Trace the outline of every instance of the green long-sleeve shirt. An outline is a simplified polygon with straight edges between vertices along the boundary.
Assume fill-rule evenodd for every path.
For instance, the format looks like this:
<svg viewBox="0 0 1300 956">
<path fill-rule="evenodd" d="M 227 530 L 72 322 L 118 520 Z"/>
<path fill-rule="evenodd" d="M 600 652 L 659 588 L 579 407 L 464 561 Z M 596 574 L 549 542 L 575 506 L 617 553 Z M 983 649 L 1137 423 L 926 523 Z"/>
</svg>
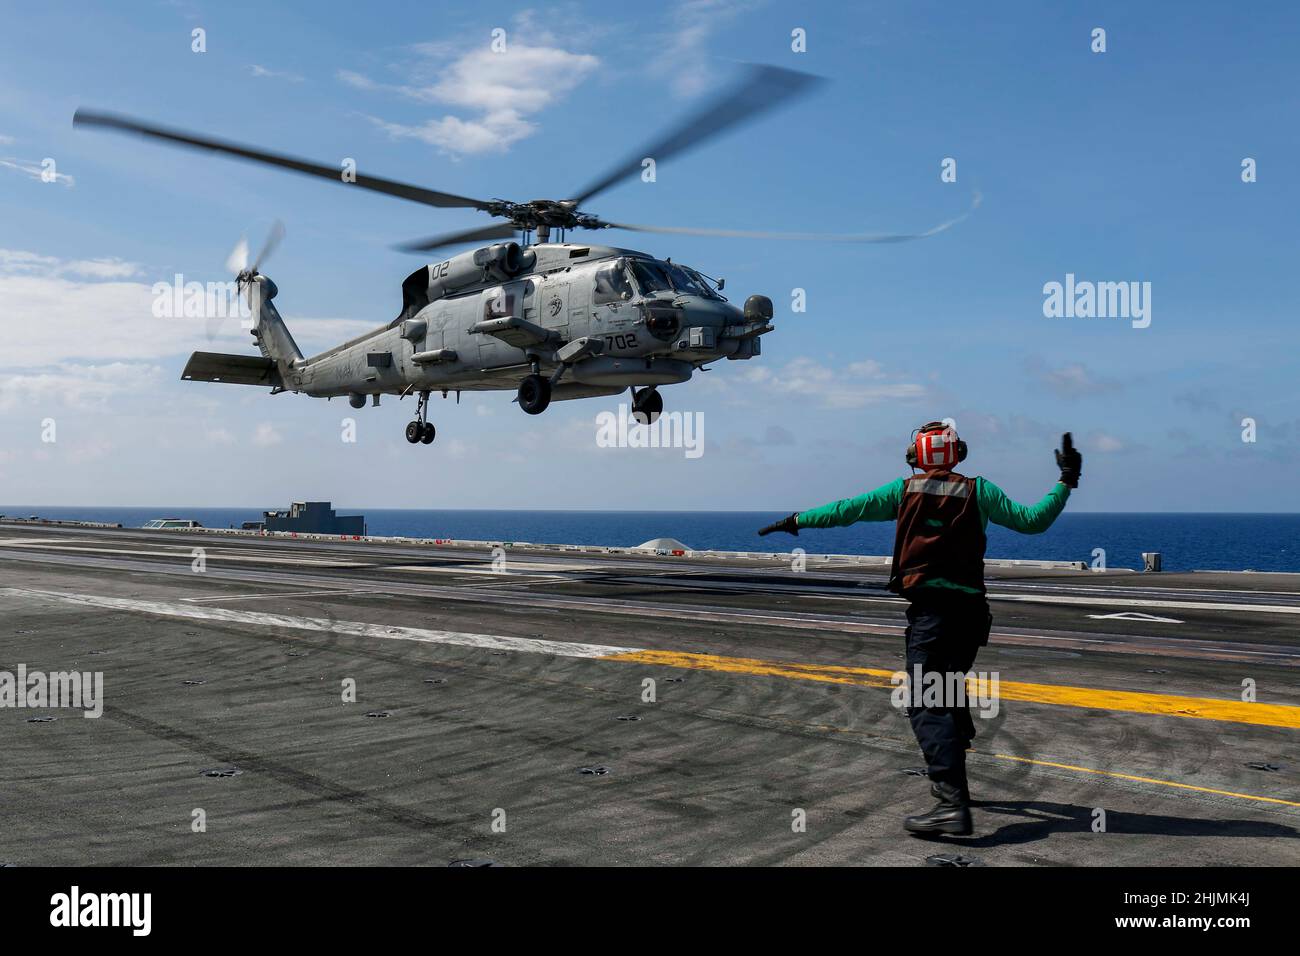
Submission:
<svg viewBox="0 0 1300 956">
<path fill-rule="evenodd" d="M 1024 505 L 1011 500 L 997 485 L 979 476 L 975 480 L 977 503 L 982 523 L 985 529 L 989 521 L 1018 532 L 1036 534 L 1046 531 L 1064 509 L 1070 489 L 1060 481 L 1035 505 Z M 907 478 L 901 477 L 864 494 L 798 513 L 799 528 L 819 528 L 845 526 L 862 521 L 889 521 L 896 520 Z M 973 590 L 941 578 L 936 578 L 926 582 L 926 586 L 947 587 L 967 591 Z"/>
</svg>

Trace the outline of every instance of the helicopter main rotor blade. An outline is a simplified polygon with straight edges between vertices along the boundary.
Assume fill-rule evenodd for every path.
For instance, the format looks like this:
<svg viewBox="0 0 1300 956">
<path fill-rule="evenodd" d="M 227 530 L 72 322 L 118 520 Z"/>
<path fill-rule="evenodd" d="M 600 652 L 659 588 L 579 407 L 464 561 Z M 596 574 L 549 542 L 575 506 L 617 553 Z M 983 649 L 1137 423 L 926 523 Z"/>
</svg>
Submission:
<svg viewBox="0 0 1300 956">
<path fill-rule="evenodd" d="M 276 166 L 343 184 L 341 167 L 328 166 L 232 142 L 150 124 L 123 115 L 78 109 L 73 118 L 73 125 L 101 128 L 136 134 L 193 148 L 211 151 L 250 161 Z M 405 183 L 358 173 L 354 182 L 345 184 L 436 207 L 451 208 L 462 207 L 488 211 L 488 202 L 423 188 Z"/>
<path fill-rule="evenodd" d="M 660 226 L 601 222 L 599 227 L 640 232 L 734 238 L 752 238 L 826 242 L 865 243 L 897 243 L 924 239 L 943 232 L 965 220 L 982 203 L 982 195 L 976 192 L 970 207 L 960 215 L 922 232 L 897 234 L 883 233 L 818 233 L 763 231 Z"/>
<path fill-rule="evenodd" d="M 795 96 L 808 91 L 822 81 L 820 77 L 774 66 L 750 65 L 740 82 L 731 89 L 691 114 L 677 126 L 645 148 L 634 153 L 602 177 L 596 180 L 570 200 L 577 206 L 634 172 L 641 170 L 643 159 L 652 158 L 656 163 L 689 150 L 730 129 L 750 120 Z"/>
<path fill-rule="evenodd" d="M 455 233 L 445 234 L 403 244 L 393 247 L 401 251 L 416 253 L 429 252 L 442 247 L 468 242 L 496 239 L 509 239 L 514 237 L 517 228 L 508 223 L 495 223 L 490 225 Z"/>
</svg>

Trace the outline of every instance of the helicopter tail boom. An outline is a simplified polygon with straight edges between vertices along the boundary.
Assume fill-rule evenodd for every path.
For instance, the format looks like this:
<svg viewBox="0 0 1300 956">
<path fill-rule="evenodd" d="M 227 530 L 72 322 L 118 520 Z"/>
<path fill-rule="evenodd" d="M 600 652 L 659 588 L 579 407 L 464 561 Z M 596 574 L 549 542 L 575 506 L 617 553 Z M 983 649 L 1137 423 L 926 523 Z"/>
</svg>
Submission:
<svg viewBox="0 0 1300 956">
<path fill-rule="evenodd" d="M 257 275 L 250 280 L 248 290 L 250 303 L 256 314 L 252 334 L 263 356 L 274 363 L 281 377 L 286 381 L 292 380 L 292 370 L 303 362 L 303 355 L 293 338 L 288 328 L 272 301 L 278 290 L 266 276 Z"/>
</svg>

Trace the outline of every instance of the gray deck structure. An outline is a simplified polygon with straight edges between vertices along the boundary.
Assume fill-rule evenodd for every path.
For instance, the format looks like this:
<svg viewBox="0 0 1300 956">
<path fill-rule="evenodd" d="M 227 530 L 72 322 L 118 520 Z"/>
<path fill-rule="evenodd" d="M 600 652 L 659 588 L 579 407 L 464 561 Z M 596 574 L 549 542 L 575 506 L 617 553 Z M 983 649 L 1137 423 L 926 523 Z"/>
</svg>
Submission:
<svg viewBox="0 0 1300 956">
<path fill-rule="evenodd" d="M 977 833 L 934 843 L 906 836 L 899 818 L 930 802 L 907 719 L 891 705 L 888 673 L 902 666 L 903 604 L 885 591 L 882 567 L 812 559 L 803 573 L 770 559 L 404 544 L 0 523 L 0 669 L 103 672 L 104 716 L 85 720 L 74 710 L 0 709 L 6 758 L 0 765 L 0 864 L 432 864 L 483 858 L 509 865 L 597 864 L 922 865 L 932 854 L 956 851 L 991 865 L 1300 864 L 1300 575 L 1094 572 L 1023 567 L 990 571 L 994 631 L 975 668 L 1000 674 L 999 715 L 981 720 L 970 763 Z M 1243 703 L 1243 681 L 1253 681 L 1257 702 Z M 347 681 L 355 682 L 356 703 L 342 701 Z M 201 808 L 207 832 L 192 826 Z"/>
</svg>

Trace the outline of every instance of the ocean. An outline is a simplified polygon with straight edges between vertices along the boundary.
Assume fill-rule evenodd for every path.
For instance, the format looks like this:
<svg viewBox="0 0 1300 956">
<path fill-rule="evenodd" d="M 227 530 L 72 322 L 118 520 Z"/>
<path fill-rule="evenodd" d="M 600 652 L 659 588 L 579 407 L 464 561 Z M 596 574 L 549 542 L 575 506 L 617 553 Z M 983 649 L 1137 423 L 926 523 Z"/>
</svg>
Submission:
<svg viewBox="0 0 1300 956">
<path fill-rule="evenodd" d="M 797 546 L 811 553 L 888 554 L 892 550 L 893 524 L 860 524 L 846 528 L 802 532 L 796 540 L 782 533 L 759 539 L 756 529 L 783 516 L 775 512 L 628 512 L 368 509 L 338 507 L 338 514 L 365 514 L 370 534 L 632 547 L 657 537 L 673 537 L 696 549 L 786 552 Z M 1067 511 L 1042 536 L 1019 535 L 990 524 L 987 555 L 992 558 L 1048 559 L 1093 562 L 1095 549 L 1104 549 L 1107 567 L 1140 568 L 1142 551 L 1161 551 L 1164 570 L 1247 570 L 1300 572 L 1300 514 L 1071 513 Z M 100 521 L 138 527 L 154 517 L 191 518 L 211 528 L 237 527 L 244 521 L 261 520 L 261 510 L 248 508 L 201 508 L 71 507 L 0 505 L 0 515 Z"/>
</svg>

